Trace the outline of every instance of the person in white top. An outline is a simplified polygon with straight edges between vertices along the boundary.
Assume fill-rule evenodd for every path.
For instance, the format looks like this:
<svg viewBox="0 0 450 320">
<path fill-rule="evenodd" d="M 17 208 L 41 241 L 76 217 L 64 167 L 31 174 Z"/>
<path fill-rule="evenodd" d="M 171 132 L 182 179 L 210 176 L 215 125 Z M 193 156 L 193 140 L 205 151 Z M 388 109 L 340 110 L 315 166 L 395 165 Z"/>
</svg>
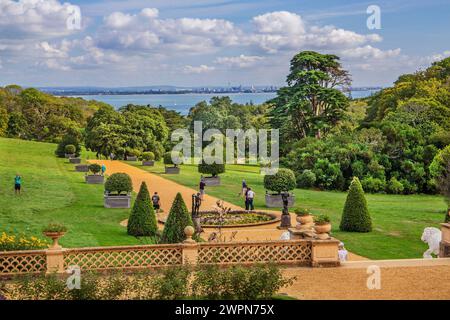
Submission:
<svg viewBox="0 0 450 320">
<path fill-rule="evenodd" d="M 246 194 L 246 208 L 247 212 L 249 210 L 253 211 L 254 209 L 254 203 L 253 203 L 255 195 L 254 191 L 250 188 L 248 188 Z"/>
</svg>

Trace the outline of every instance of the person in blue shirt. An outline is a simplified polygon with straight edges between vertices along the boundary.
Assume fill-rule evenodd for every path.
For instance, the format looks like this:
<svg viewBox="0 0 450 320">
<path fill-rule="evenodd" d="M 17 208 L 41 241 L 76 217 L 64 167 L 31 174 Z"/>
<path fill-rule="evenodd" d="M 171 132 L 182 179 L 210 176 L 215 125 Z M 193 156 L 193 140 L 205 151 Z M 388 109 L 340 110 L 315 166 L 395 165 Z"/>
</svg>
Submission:
<svg viewBox="0 0 450 320">
<path fill-rule="evenodd" d="M 21 190 L 22 179 L 21 176 L 18 174 L 17 173 L 14 179 L 15 186 L 14 190 L 15 188 L 15 192 L 16 196 L 18 193 L 20 196 Z"/>
<path fill-rule="evenodd" d="M 102 163 L 101 170 L 103 176 L 106 170 L 106 166 L 103 164 Z"/>
</svg>

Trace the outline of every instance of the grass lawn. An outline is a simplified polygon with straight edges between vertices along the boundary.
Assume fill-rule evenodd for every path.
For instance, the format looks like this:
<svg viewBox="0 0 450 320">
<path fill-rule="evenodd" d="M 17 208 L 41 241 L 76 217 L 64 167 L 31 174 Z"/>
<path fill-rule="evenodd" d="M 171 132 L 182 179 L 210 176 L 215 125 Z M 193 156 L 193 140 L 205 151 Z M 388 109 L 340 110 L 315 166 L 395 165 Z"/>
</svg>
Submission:
<svg viewBox="0 0 450 320">
<path fill-rule="evenodd" d="M 329 215 L 332 220 L 332 235 L 346 243 L 346 248 L 357 254 L 373 259 L 421 258 L 423 253 L 429 247 L 420 240 L 423 229 L 430 226 L 439 227 L 439 223 L 443 222 L 446 206 L 444 202 L 440 196 L 423 195 L 395 195 L 375 194 L 366 196 L 373 221 L 374 231 L 370 233 L 351 233 L 339 231 L 339 225 L 343 207 L 345 202 L 346 193 L 296 189 L 294 192 L 296 196 L 296 206 L 308 208 L 317 214 L 322 213 Z M 206 193 L 238 205 L 244 206 L 242 198 L 238 196 L 243 178 L 256 193 L 255 206 L 259 209 L 265 209 L 263 179 L 257 166 L 228 165 L 226 173 L 221 175 L 221 186 L 207 188 Z M 197 189 L 200 176 L 195 165 L 182 165 L 180 175 L 163 175 L 164 167 L 162 163 L 156 163 L 154 167 L 143 167 L 136 163 L 135 165 L 150 172 L 161 174 L 166 178 L 187 186 Z M 205 210 L 209 208 L 201 208 Z"/>
<path fill-rule="evenodd" d="M 103 204 L 103 185 L 88 185 L 84 183 L 84 173 L 74 172 L 74 166 L 65 159 L 56 158 L 53 153 L 57 145 L 51 144 L 1 138 L 0 143 L 0 231 L 15 231 L 43 237 L 41 233 L 42 228 L 50 222 L 57 222 L 65 224 L 69 231 L 61 240 L 61 244 L 66 247 L 120 245 L 137 244 L 138 240 L 126 234 L 126 229 L 120 226 L 120 222 L 128 217 L 130 210 L 120 209 L 104 209 Z M 23 181 L 23 194 L 15 197 L 13 187 L 15 173 L 21 174 Z M 84 153 L 82 157 L 92 156 L 92 154 Z"/>
</svg>

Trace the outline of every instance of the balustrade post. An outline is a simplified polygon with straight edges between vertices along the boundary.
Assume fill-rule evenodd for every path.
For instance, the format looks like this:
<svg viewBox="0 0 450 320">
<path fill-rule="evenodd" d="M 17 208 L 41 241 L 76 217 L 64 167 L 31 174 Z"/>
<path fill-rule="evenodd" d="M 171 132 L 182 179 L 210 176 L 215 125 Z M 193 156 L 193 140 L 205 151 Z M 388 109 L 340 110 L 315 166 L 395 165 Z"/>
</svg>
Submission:
<svg viewBox="0 0 450 320">
<path fill-rule="evenodd" d="M 185 265 L 187 264 L 192 265 L 196 265 L 198 261 L 198 254 L 199 246 L 196 241 L 192 239 L 193 234 L 194 236 L 195 231 L 193 227 L 191 226 L 187 226 L 184 230 L 186 236 L 186 240 L 181 244 L 182 252 L 182 264 Z"/>
<path fill-rule="evenodd" d="M 450 256 L 450 223 L 441 223 L 441 227 L 442 237 L 440 245 L 440 250 L 439 257 L 442 258 L 449 258 Z"/>
<path fill-rule="evenodd" d="M 311 260 L 312 261 L 311 265 L 314 267 L 330 266 L 331 267 L 340 265 L 338 254 L 338 249 L 339 241 L 335 239 L 329 240 L 311 240 L 312 245 Z"/>
</svg>

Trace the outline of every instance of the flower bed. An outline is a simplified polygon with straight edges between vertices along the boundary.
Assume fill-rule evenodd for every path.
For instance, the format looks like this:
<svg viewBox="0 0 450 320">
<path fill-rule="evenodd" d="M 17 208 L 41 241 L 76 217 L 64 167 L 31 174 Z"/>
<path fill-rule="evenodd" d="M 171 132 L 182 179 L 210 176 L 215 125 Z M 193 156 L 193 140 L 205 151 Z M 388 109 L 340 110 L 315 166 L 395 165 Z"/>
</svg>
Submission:
<svg viewBox="0 0 450 320">
<path fill-rule="evenodd" d="M 255 211 L 249 212 L 242 210 L 238 210 L 234 211 L 231 211 L 225 215 L 224 221 L 220 221 L 220 218 L 217 212 L 213 211 L 204 211 L 200 212 L 200 222 L 202 227 L 207 228 L 209 227 L 214 228 L 221 226 L 225 228 L 238 227 L 247 227 L 268 224 L 274 223 L 280 220 L 276 215 L 271 213 L 260 211 Z M 165 223 L 165 218 L 160 220 L 160 222 Z"/>
</svg>

